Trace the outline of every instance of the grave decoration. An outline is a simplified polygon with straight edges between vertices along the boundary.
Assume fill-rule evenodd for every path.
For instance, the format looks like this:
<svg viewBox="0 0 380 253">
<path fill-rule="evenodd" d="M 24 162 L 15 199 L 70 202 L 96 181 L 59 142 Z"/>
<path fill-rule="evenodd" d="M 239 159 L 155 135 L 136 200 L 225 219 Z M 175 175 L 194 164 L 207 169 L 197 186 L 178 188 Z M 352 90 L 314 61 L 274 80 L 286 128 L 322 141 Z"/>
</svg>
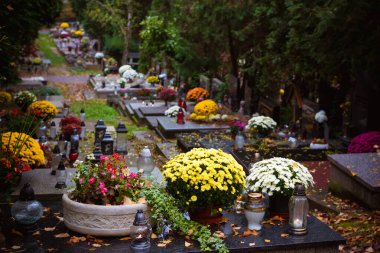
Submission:
<svg viewBox="0 0 380 253">
<path fill-rule="evenodd" d="M 221 217 L 222 208 L 230 205 L 242 191 L 244 184 L 245 173 L 241 165 L 237 163 L 231 155 L 219 150 L 213 149 L 195 148 L 186 153 L 182 153 L 169 160 L 163 167 L 164 171 L 163 173 L 164 177 L 167 182 L 167 190 L 173 197 L 177 199 L 180 206 L 189 211 L 191 219 L 197 220 L 204 223 L 212 222 Z"/>
<path fill-rule="evenodd" d="M 218 105 L 212 100 L 205 100 L 196 104 L 194 108 L 194 112 L 190 114 L 190 119 L 196 121 L 206 121 L 210 119 L 218 119 L 214 117 L 217 115 L 218 109 Z"/>
<path fill-rule="evenodd" d="M 249 131 L 258 135 L 258 137 L 266 137 L 271 133 L 272 133 L 275 128 L 277 124 L 272 118 L 265 116 L 254 116 L 248 121 L 247 128 Z"/>
<path fill-rule="evenodd" d="M 65 22 L 64 22 L 60 24 L 60 28 L 62 29 L 66 29 L 70 27 L 69 23 Z"/>
<path fill-rule="evenodd" d="M 152 85 L 158 84 L 160 81 L 158 77 L 156 76 L 150 76 L 147 78 L 147 82 Z"/>
<path fill-rule="evenodd" d="M 177 93 L 174 89 L 165 87 L 163 87 L 161 91 L 158 94 L 158 98 L 159 98 L 165 101 L 165 105 L 167 106 L 169 101 L 174 101 L 177 97 Z"/>
<path fill-rule="evenodd" d="M 28 109 L 29 114 L 35 115 L 37 118 L 42 119 L 45 121 L 46 121 L 50 120 L 54 118 L 58 112 L 57 107 L 56 109 L 55 105 L 48 101 L 42 100 L 34 102 L 28 107 Z"/>
<path fill-rule="evenodd" d="M 0 91 L 0 105 L 8 104 L 8 103 L 12 101 L 12 95 L 9 93 L 4 91 Z"/>
<path fill-rule="evenodd" d="M 119 78 L 117 81 L 117 82 L 120 86 L 120 88 L 125 88 L 125 86 L 127 82 L 127 80 L 126 79 L 122 77 L 123 78 Z"/>
<path fill-rule="evenodd" d="M 380 147 L 380 132 L 374 131 L 370 132 L 369 132 L 361 134 L 353 138 L 348 148 L 348 153 L 369 153 L 376 152 Z"/>
<path fill-rule="evenodd" d="M 200 98 L 207 99 L 209 96 L 209 92 L 203 88 L 201 87 L 197 87 L 188 91 L 186 95 L 186 99 L 189 101 L 196 101 Z"/>
<path fill-rule="evenodd" d="M 283 216 L 287 216 L 289 211 L 288 206 L 289 199 L 292 194 L 296 184 L 302 184 L 306 188 L 312 187 L 314 183 L 312 176 L 306 167 L 299 163 L 293 160 L 279 157 L 263 160 L 254 164 L 250 169 L 250 173 L 246 179 L 246 190 L 249 192 L 261 192 L 268 195 L 270 199 L 269 211 L 273 214 L 278 214 Z"/>
<path fill-rule="evenodd" d="M 28 107 L 31 104 L 36 101 L 37 101 L 37 98 L 32 92 L 28 91 L 18 91 L 14 96 L 14 101 L 21 109 L 25 111 Z"/>
<path fill-rule="evenodd" d="M 305 235 L 307 232 L 307 217 L 309 209 L 308 200 L 305 192 L 305 188 L 303 184 L 296 184 L 293 194 L 289 201 L 289 220 L 290 230 L 292 234 L 297 235 Z"/>
<path fill-rule="evenodd" d="M 233 138 L 237 135 L 239 131 L 242 132 L 244 131 L 246 124 L 246 123 L 239 120 L 232 120 L 230 123 L 230 132 Z"/>
<path fill-rule="evenodd" d="M 165 115 L 169 117 L 177 117 L 178 112 L 181 107 L 177 105 L 171 107 L 165 111 Z M 186 115 L 186 111 L 182 108 L 182 109 Z"/>
<path fill-rule="evenodd" d="M 60 122 L 61 130 L 61 131 L 65 136 L 66 140 L 70 140 L 70 136 L 72 135 L 74 129 L 76 129 L 79 135 L 80 134 L 81 134 L 82 129 L 81 128 L 81 123 L 80 119 L 74 116 L 69 116 L 62 118 Z"/>
</svg>

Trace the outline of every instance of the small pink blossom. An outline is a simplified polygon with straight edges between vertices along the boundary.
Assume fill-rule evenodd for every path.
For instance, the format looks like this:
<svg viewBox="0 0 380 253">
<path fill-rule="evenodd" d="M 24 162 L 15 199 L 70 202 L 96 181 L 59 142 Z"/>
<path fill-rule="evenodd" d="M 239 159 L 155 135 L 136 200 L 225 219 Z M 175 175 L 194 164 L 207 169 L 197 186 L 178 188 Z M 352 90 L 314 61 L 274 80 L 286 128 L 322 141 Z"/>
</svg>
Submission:
<svg viewBox="0 0 380 253">
<path fill-rule="evenodd" d="M 93 177 L 92 177 L 88 180 L 90 184 L 92 184 L 97 180 Z"/>
<path fill-rule="evenodd" d="M 79 178 L 79 183 L 82 184 L 83 184 L 84 179 L 83 178 Z"/>
<path fill-rule="evenodd" d="M 101 192 L 103 195 L 104 197 L 105 195 L 106 197 L 107 189 L 104 183 L 102 182 L 99 183 L 99 188 Z"/>
<path fill-rule="evenodd" d="M 132 185 L 130 183 L 127 183 L 126 185 L 129 189 Z"/>
<path fill-rule="evenodd" d="M 129 176 L 131 178 L 136 178 L 137 176 L 137 174 L 133 172 L 131 172 Z"/>
</svg>

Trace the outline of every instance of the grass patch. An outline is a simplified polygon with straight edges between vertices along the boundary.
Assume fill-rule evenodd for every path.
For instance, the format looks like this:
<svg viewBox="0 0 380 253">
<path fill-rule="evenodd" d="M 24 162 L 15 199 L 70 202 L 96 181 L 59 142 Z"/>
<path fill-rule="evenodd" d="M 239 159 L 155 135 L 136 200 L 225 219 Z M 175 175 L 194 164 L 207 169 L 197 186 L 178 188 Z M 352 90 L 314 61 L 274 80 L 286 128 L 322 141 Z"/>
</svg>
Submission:
<svg viewBox="0 0 380 253">
<path fill-rule="evenodd" d="M 50 60 L 53 66 L 54 65 L 61 65 L 65 64 L 65 60 L 63 56 L 53 50 L 54 48 L 55 50 L 55 45 L 53 41 L 49 36 L 49 34 L 47 34 L 39 33 L 38 39 L 36 41 L 40 51 L 44 52 L 44 58 L 46 58 Z"/>
<path fill-rule="evenodd" d="M 73 101 L 70 109 L 74 114 L 79 115 L 81 108 L 84 108 L 87 120 L 91 120 L 96 121 L 100 119 L 104 121 L 106 125 L 111 125 L 116 127 L 120 121 L 123 121 L 130 132 L 137 131 L 144 131 L 148 130 L 147 127 L 139 127 L 134 124 L 129 118 L 121 116 L 116 109 L 106 104 L 106 99 L 92 99 L 94 100 Z"/>
<path fill-rule="evenodd" d="M 94 74 L 92 75 L 100 74 L 103 72 L 99 70 L 89 70 L 79 67 L 72 67 L 71 69 L 70 67 L 70 72 L 75 75 L 85 75 L 83 74 L 89 75 Z"/>
</svg>

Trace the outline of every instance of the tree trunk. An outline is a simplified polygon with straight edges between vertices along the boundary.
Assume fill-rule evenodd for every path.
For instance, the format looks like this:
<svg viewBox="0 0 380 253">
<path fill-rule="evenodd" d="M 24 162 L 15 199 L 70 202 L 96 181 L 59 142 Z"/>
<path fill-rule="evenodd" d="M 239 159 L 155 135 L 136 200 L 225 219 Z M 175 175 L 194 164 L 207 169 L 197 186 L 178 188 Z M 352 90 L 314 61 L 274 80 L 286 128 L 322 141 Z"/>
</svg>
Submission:
<svg viewBox="0 0 380 253">
<path fill-rule="evenodd" d="M 132 34 L 131 23 L 133 15 L 131 8 L 128 8 L 128 16 L 127 27 L 123 27 L 121 28 L 123 36 L 124 42 L 124 48 L 121 63 L 122 61 L 122 65 L 128 64 L 127 63 L 127 59 L 129 51 L 129 41 L 131 37 Z"/>
<path fill-rule="evenodd" d="M 236 77 L 237 83 L 237 88 L 236 92 L 237 96 L 238 97 L 234 98 L 235 102 L 235 106 L 239 106 L 239 104 L 243 94 L 241 91 L 241 85 L 239 75 L 238 58 L 235 46 L 233 40 L 233 36 L 231 30 L 231 28 L 228 24 L 228 38 L 229 48 L 231 60 L 231 69 L 232 75 Z"/>
</svg>

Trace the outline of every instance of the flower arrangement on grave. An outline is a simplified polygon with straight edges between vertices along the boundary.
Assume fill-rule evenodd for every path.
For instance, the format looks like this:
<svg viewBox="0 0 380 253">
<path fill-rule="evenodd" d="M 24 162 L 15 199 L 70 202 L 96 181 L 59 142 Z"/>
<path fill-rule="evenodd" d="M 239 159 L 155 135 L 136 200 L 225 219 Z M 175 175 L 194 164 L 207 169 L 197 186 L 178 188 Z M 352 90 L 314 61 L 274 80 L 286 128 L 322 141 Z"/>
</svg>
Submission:
<svg viewBox="0 0 380 253">
<path fill-rule="evenodd" d="M 32 64 L 36 65 L 40 65 L 42 63 L 42 59 L 40 57 L 36 57 L 32 59 Z"/>
<path fill-rule="evenodd" d="M 35 132 L 38 128 L 40 124 L 40 122 L 37 117 L 34 116 L 36 115 L 32 115 L 25 113 L 21 112 L 19 108 L 18 107 L 14 107 L 9 109 L 5 112 L 5 113 L 4 117 L 7 123 L 6 122 L 6 127 L 7 131 L 24 133 L 28 135 L 33 136 Z"/>
<path fill-rule="evenodd" d="M 129 65 L 124 65 L 120 67 L 119 70 L 118 69 L 120 75 L 122 76 L 125 71 L 130 70 L 133 68 Z"/>
<path fill-rule="evenodd" d="M 247 125 L 248 129 L 252 132 L 257 133 L 264 136 L 268 136 L 275 128 L 277 125 L 277 124 L 272 118 L 265 116 L 254 116 L 249 120 Z"/>
<path fill-rule="evenodd" d="M 142 197 L 141 191 L 148 182 L 142 178 L 142 172 L 133 173 L 127 168 L 125 157 L 115 153 L 111 156 L 101 156 L 101 160 L 99 164 L 95 164 L 90 161 L 84 162 L 78 162 L 75 164 L 76 172 L 73 176 L 73 180 L 75 184 L 75 188 L 70 197 L 77 202 L 101 205 L 114 205 L 129 204 L 145 202 L 143 199 L 139 199 Z"/>
<path fill-rule="evenodd" d="M 181 107 L 177 105 L 171 107 L 165 111 L 165 115 L 169 117 L 177 117 L 178 113 L 178 112 Z M 182 107 L 183 112 L 186 113 L 186 112 Z"/>
<path fill-rule="evenodd" d="M 165 101 L 166 104 L 169 101 L 174 101 L 177 97 L 177 93 L 174 89 L 165 87 L 158 93 L 158 98 L 159 98 Z"/>
<path fill-rule="evenodd" d="M 70 27 L 69 23 L 65 22 L 64 22 L 60 24 L 60 28 L 62 29 L 66 29 Z"/>
<path fill-rule="evenodd" d="M 196 104 L 194 108 L 194 112 L 190 114 L 190 119 L 194 120 L 198 120 L 200 121 L 205 120 L 209 120 L 207 119 L 212 118 L 217 114 L 218 110 L 218 105 L 212 100 L 205 100 Z"/>
<path fill-rule="evenodd" d="M 117 82 L 120 86 L 120 88 L 125 88 L 125 86 L 127 82 L 128 81 L 124 78 L 119 78 L 117 81 Z"/>
<path fill-rule="evenodd" d="M 75 30 L 77 31 L 74 31 L 73 36 L 76 37 L 82 37 L 83 36 L 83 32 L 79 30 Z"/>
<path fill-rule="evenodd" d="M 150 76 L 147 78 L 147 82 L 151 84 L 156 84 L 160 82 L 159 78 L 156 76 Z"/>
<path fill-rule="evenodd" d="M 209 92 L 203 88 L 201 87 L 197 87 L 188 91 L 186 95 L 186 99 L 190 101 L 196 101 L 200 98 L 207 99 L 209 96 Z"/>
<path fill-rule="evenodd" d="M 139 73 L 133 69 L 131 68 L 126 70 L 125 70 L 122 75 L 122 77 L 131 82 L 136 78 L 139 77 Z M 120 68 L 119 71 L 120 73 Z"/>
<path fill-rule="evenodd" d="M 146 97 L 151 95 L 151 91 L 149 89 L 143 88 L 142 89 L 138 91 L 138 95 L 142 97 Z"/>
<path fill-rule="evenodd" d="M 22 162 L 32 167 L 36 167 L 42 165 L 44 165 L 45 161 L 44 154 L 40 147 L 39 143 L 29 135 L 23 133 L 13 132 L 6 132 L 1 135 L 2 149 L 3 152 L 7 152 L 12 154 L 18 159 Z"/>
<path fill-rule="evenodd" d="M 106 61 L 106 66 L 109 67 L 117 67 L 117 62 L 113 57 L 109 57 Z"/>
<path fill-rule="evenodd" d="M 314 183 L 312 176 L 306 167 L 299 163 L 293 160 L 279 157 L 263 160 L 254 164 L 250 169 L 250 173 L 246 179 L 246 188 L 248 192 L 260 192 L 267 193 L 269 196 L 276 195 L 290 196 L 292 193 L 296 184 L 303 184 L 307 188 L 312 187 Z"/>
<path fill-rule="evenodd" d="M 239 132 L 237 131 L 243 131 L 246 125 L 247 124 L 239 120 L 234 120 L 232 121 L 231 121 L 229 125 L 230 125 L 230 130 L 231 134 L 235 135 Z"/>
<path fill-rule="evenodd" d="M 97 59 L 100 59 L 104 58 L 104 53 L 102 52 L 96 52 L 94 56 L 96 60 Z"/>
<path fill-rule="evenodd" d="M 221 150 L 200 148 L 195 148 L 186 153 L 182 153 L 169 160 L 163 167 L 163 175 L 167 183 L 166 189 L 173 197 L 177 199 L 179 204 L 188 210 L 192 210 L 200 208 L 211 208 L 215 207 L 222 208 L 231 204 L 241 192 L 244 186 L 245 173 L 242 167 L 231 155 L 226 153 Z"/>
<path fill-rule="evenodd" d="M 348 147 L 348 153 L 367 153 L 376 152 L 379 150 L 380 146 L 380 132 L 376 131 L 371 131 L 373 132 L 369 132 L 361 134 L 355 137 L 351 140 L 351 142 Z"/>
<path fill-rule="evenodd" d="M 36 117 L 37 117 L 46 121 L 54 118 L 58 112 L 57 107 L 56 109 L 55 105 L 48 101 L 42 100 L 34 102 L 28 107 L 28 110 L 29 114 L 36 115 Z"/>
<path fill-rule="evenodd" d="M 12 95 L 9 93 L 5 91 L 0 91 L 0 105 L 6 104 L 12 101 Z"/>
<path fill-rule="evenodd" d="M 37 101 L 37 98 L 32 92 L 28 91 L 18 91 L 14 96 L 14 102 L 24 110 L 26 110 L 29 106 L 31 104 L 36 101 Z"/>
<path fill-rule="evenodd" d="M 78 118 L 74 116 L 69 116 L 61 119 L 60 124 L 62 133 L 64 133 L 67 137 L 72 135 L 74 129 L 76 128 L 79 135 L 81 132 L 81 120 Z"/>
</svg>

